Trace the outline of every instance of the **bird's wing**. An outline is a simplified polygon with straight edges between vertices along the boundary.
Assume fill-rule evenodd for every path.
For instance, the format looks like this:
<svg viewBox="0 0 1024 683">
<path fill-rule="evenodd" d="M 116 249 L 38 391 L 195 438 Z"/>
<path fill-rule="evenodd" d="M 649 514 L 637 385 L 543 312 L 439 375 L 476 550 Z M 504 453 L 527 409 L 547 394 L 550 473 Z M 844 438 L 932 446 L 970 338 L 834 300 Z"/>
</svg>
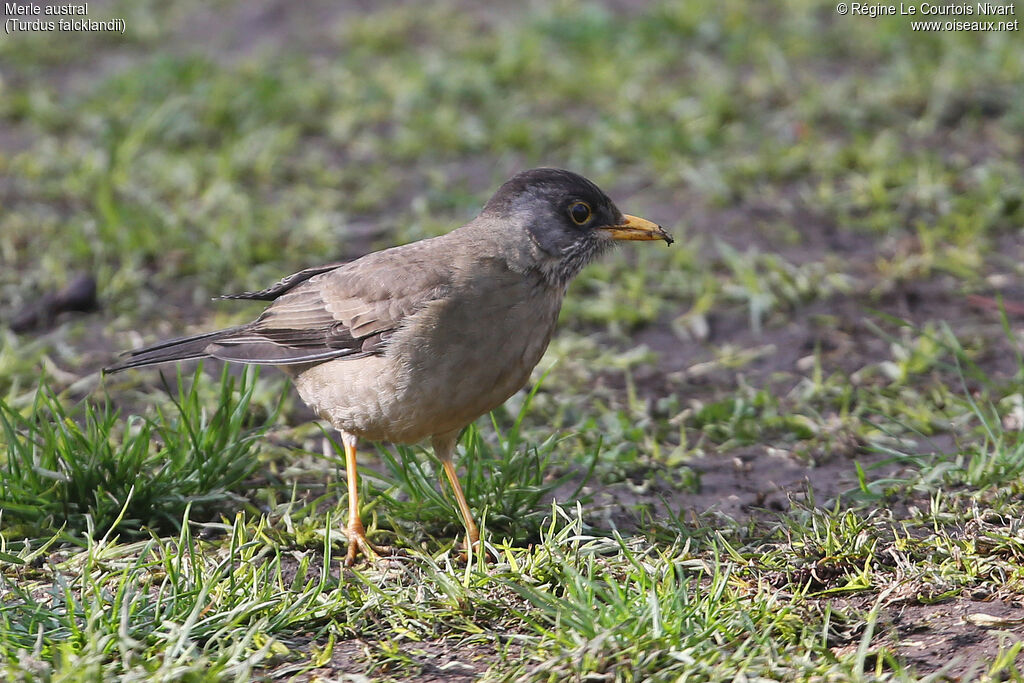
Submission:
<svg viewBox="0 0 1024 683">
<path fill-rule="evenodd" d="M 311 267 L 285 277 L 274 284 L 262 290 L 220 296 L 215 298 L 222 300 L 234 300 L 238 299 L 271 301 L 313 277 L 322 273 L 333 270 L 345 265 L 345 261 L 319 266 Z"/>
<path fill-rule="evenodd" d="M 433 239 L 370 254 L 350 263 L 308 276 L 295 285 L 287 278 L 273 302 L 257 320 L 213 341 L 205 350 L 209 355 L 225 360 L 248 363 L 284 365 L 326 361 L 335 358 L 355 358 L 382 353 L 391 334 L 405 319 L 428 302 L 444 296 L 450 288 L 452 273 L 447 256 Z M 270 294 L 274 287 L 264 291 Z"/>
</svg>

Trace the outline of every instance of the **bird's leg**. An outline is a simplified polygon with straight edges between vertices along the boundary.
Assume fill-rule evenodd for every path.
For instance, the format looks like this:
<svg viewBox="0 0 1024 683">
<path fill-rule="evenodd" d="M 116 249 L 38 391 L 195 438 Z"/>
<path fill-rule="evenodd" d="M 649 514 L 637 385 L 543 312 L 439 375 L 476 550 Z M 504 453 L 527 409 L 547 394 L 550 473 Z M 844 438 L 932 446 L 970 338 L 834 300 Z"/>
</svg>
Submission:
<svg viewBox="0 0 1024 683">
<path fill-rule="evenodd" d="M 479 530 L 474 520 L 460 483 L 453 461 L 453 457 L 458 435 L 456 431 L 455 433 L 434 437 L 433 442 L 435 453 L 442 465 L 453 490 L 467 533 L 468 538 L 467 555 L 473 552 L 479 543 Z"/>
<path fill-rule="evenodd" d="M 379 549 L 370 544 L 365 534 L 365 530 L 359 515 L 358 492 L 358 476 L 356 462 L 356 452 L 357 436 L 341 430 L 342 440 L 345 452 L 349 502 L 348 522 L 346 531 L 349 543 L 345 562 L 346 566 L 352 566 L 355 562 L 358 553 L 361 552 L 373 561 L 385 549 Z"/>
<path fill-rule="evenodd" d="M 475 549 L 479 542 L 479 531 L 465 497 L 462 489 L 452 459 L 443 459 L 442 465 L 452 486 L 455 497 L 462 516 L 467 533 L 469 547 Z"/>
</svg>

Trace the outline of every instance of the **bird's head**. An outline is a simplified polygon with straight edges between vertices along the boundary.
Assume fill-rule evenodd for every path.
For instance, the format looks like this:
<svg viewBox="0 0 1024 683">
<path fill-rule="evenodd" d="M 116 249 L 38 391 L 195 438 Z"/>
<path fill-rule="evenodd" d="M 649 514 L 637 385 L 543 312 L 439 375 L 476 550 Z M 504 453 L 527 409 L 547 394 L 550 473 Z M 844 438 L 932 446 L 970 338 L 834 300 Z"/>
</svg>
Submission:
<svg viewBox="0 0 1024 683">
<path fill-rule="evenodd" d="M 619 240 L 663 240 L 670 245 L 673 239 L 663 228 L 647 220 L 622 213 L 605 193 L 593 183 L 580 175 L 560 169 L 540 168 L 519 173 L 500 187 L 485 206 L 481 215 L 525 234 L 538 262 L 534 265 L 548 277 L 564 284 L 576 275 L 582 268 Z"/>
</svg>

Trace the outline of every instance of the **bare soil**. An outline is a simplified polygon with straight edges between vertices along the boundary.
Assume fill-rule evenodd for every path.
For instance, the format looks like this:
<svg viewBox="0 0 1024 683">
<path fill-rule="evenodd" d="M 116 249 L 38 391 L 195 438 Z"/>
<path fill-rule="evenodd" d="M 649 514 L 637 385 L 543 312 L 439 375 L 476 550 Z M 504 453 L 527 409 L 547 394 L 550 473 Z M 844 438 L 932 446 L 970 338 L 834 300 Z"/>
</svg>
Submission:
<svg viewBox="0 0 1024 683">
<path fill-rule="evenodd" d="M 688 398 L 709 400 L 735 390 L 736 372 L 722 370 L 696 376 L 689 370 L 713 357 L 716 346 L 726 343 L 742 348 L 765 347 L 772 349 L 743 368 L 744 381 L 755 386 L 772 386 L 785 393 L 805 374 L 798 362 L 819 348 L 826 373 L 851 373 L 888 355 L 887 344 L 868 323 L 878 321 L 880 312 L 917 324 L 934 320 L 993 339 L 1001 338 L 999 318 L 991 309 L 969 299 L 958 281 L 940 274 L 928 280 L 896 284 L 881 291 L 865 286 L 850 295 L 814 302 L 773 317 L 760 333 L 753 332 L 744 309 L 717 311 L 710 320 L 710 335 L 701 342 L 680 340 L 669 323 L 686 312 L 685 307 L 667 313 L 656 323 L 636 331 L 629 345 L 644 344 L 658 353 L 658 362 L 633 376 L 643 396 L 655 398 L 675 391 Z M 607 524 L 627 529 L 641 525 L 645 512 L 656 518 L 666 513 L 687 518 L 720 515 L 739 520 L 752 515 L 767 518 L 790 508 L 790 497 L 804 498 L 809 490 L 822 503 L 855 486 L 853 460 L 871 465 L 881 458 L 854 444 L 851 448 L 807 460 L 767 446 L 751 446 L 727 452 L 711 452 L 689 465 L 699 473 L 699 490 L 681 492 L 654 469 L 645 482 L 624 482 L 592 492 Z M 965 596 L 937 604 L 907 604 L 883 614 L 879 624 L 891 648 L 922 674 L 941 670 L 952 680 L 972 680 L 1006 638 L 1024 639 L 1021 604 L 997 600 L 981 601 Z M 778 210 L 755 202 L 741 202 L 725 209 L 705 207 L 694 197 L 644 195 L 643 190 L 635 196 L 657 216 L 680 216 L 708 244 L 718 238 L 740 249 L 754 246 L 798 264 L 837 258 L 847 263 L 847 272 L 870 279 L 879 252 L 871 240 L 838 229 L 806 206 L 789 217 L 800 230 L 800 240 L 783 243 L 754 228 Z M 318 37 L 338 27 L 345 14 L 372 3 L 319 3 L 298 13 L 284 0 L 264 0 L 235 5 L 230 13 L 188 22 L 187 33 L 170 40 L 181 49 L 202 49 L 221 59 L 235 59 L 255 51 L 302 45 L 315 52 Z M 463 639 L 449 638 L 400 644 L 409 662 L 409 671 L 374 670 L 374 651 L 383 644 L 356 638 L 336 643 L 329 662 L 292 680 L 343 679 L 346 675 L 411 676 L 418 681 L 472 681 L 497 657 L 493 649 Z M 111 48 L 111 54 L 95 53 L 91 62 L 50 69 L 43 78 L 68 88 L 117 69 L 133 56 L 133 48 Z M 996 378 L 1013 372 L 1013 357 L 1006 349 L 995 347 L 977 363 Z M 0 131 L 0 149 L 9 154 L 25 149 L 29 130 L 13 128 Z M 180 299 L 179 319 L 197 321 L 202 315 L 187 297 Z M 1008 237 L 1004 256 L 1009 260 L 1024 260 L 1024 246 Z M 370 245 L 378 236 L 370 220 L 359 228 L 358 244 Z M 455 177 L 483 177 L 471 167 L 450 169 Z M 1024 302 L 1024 291 L 1005 290 L 1006 298 Z M 837 652 L 858 646 L 854 642 L 837 646 Z M 994 617 L 986 623 L 971 615 Z M 922 444 L 924 449 L 950 445 Z M 998 294 L 994 286 L 985 296 Z"/>
</svg>

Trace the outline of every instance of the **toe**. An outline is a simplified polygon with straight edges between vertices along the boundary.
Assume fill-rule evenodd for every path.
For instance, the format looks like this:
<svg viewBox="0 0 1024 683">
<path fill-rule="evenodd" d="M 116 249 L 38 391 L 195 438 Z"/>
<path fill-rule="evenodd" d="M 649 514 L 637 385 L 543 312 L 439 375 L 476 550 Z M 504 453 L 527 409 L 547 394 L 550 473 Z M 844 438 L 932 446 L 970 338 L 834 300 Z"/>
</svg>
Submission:
<svg viewBox="0 0 1024 683">
<path fill-rule="evenodd" d="M 376 564 L 381 558 L 397 556 L 398 552 L 395 548 L 388 546 L 377 546 L 369 542 L 361 525 L 348 527 L 346 531 L 349 541 L 345 562 L 345 566 L 352 567 L 360 554 L 372 563 Z"/>
</svg>

